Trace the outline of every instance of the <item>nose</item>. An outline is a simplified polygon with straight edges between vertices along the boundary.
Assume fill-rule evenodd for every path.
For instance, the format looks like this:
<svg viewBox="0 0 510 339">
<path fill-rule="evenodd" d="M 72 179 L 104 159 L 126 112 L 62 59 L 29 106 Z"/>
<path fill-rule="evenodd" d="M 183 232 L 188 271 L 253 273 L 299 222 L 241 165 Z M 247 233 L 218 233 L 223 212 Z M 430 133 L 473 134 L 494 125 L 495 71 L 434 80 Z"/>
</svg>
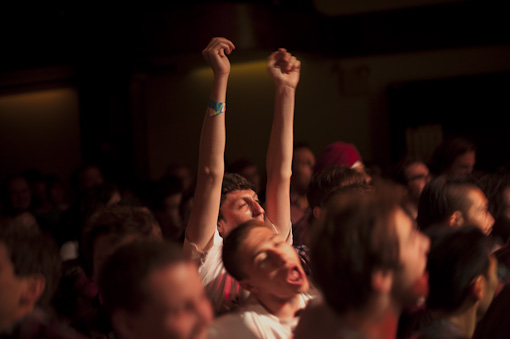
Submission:
<svg viewBox="0 0 510 339">
<path fill-rule="evenodd" d="M 251 205 L 252 213 L 253 218 L 255 218 L 259 216 L 264 214 L 264 210 L 261 206 L 257 201 L 253 200 Z"/>
</svg>

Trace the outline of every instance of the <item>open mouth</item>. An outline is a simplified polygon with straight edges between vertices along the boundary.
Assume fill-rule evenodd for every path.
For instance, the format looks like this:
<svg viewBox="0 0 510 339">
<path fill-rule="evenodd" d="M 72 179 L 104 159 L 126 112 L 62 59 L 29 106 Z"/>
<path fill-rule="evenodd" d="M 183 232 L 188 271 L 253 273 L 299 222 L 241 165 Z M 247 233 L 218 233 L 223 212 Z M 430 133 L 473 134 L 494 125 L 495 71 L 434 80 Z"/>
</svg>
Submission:
<svg viewBox="0 0 510 339">
<path fill-rule="evenodd" d="M 298 267 L 296 266 L 295 266 L 288 268 L 287 279 L 290 283 L 297 284 L 301 283 L 303 280 L 303 276 Z"/>
</svg>

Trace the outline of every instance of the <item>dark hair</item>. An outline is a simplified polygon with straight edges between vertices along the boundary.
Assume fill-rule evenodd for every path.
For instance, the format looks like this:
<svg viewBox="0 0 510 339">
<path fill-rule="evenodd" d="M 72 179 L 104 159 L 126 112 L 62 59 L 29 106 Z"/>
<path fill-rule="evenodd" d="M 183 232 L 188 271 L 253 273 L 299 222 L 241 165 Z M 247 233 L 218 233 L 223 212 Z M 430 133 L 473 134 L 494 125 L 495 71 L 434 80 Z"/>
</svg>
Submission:
<svg viewBox="0 0 510 339">
<path fill-rule="evenodd" d="M 387 269 L 396 270 L 400 267 L 399 254 L 399 243 L 392 217 L 399 207 L 401 197 L 394 195 L 395 191 L 392 186 L 378 185 L 372 194 L 354 194 L 346 192 L 335 195 L 326 206 L 326 210 L 311 238 L 311 250 L 312 276 L 330 306 L 340 313 L 361 307 L 368 301 L 372 291 L 371 279 L 374 269 Z"/>
<path fill-rule="evenodd" d="M 96 211 L 88 220 L 84 229 L 80 249 L 83 261 L 84 268 L 90 276 L 93 271 L 93 251 L 94 241 L 100 236 L 107 235 L 112 243 L 117 243 L 124 239 L 127 235 L 139 235 L 140 237 L 149 239 L 156 238 L 154 229 L 159 226 L 156 219 L 149 210 L 135 206 L 119 204 L 119 205 L 106 206 Z"/>
<path fill-rule="evenodd" d="M 60 279 L 61 269 L 61 260 L 57 246 L 54 240 L 47 234 L 37 229 L 22 227 L 20 225 L 8 223 L 0 223 L 0 243 L 5 244 L 9 257 L 14 269 L 14 274 L 19 277 L 27 277 L 39 274 L 45 277 L 45 288 L 37 303 L 40 307 L 46 307 L 53 297 Z"/>
<path fill-rule="evenodd" d="M 233 229 L 224 239 L 223 243 L 222 258 L 224 266 L 227 272 L 238 281 L 239 281 L 247 277 L 246 273 L 241 268 L 242 263 L 239 257 L 239 251 L 248 235 L 251 230 L 258 227 L 264 227 L 269 228 L 268 226 L 256 220 L 250 220 Z"/>
<path fill-rule="evenodd" d="M 328 168 L 318 173 L 314 174 L 308 187 L 307 196 L 310 208 L 323 206 L 331 192 L 337 187 L 341 187 L 353 184 L 357 184 L 368 185 L 365 175 L 355 170 L 345 166 L 337 165 Z"/>
<path fill-rule="evenodd" d="M 124 309 L 133 312 L 138 312 L 149 297 L 145 284 L 148 277 L 153 271 L 162 268 L 181 263 L 193 263 L 186 259 L 180 247 L 170 242 L 157 242 L 145 240 L 138 240 L 122 246 L 117 249 L 105 262 L 99 274 L 98 286 L 104 308 L 109 314 L 118 309 Z"/>
<path fill-rule="evenodd" d="M 439 175 L 447 171 L 451 166 L 457 157 L 466 153 L 476 151 L 476 145 L 471 141 L 463 137 L 456 136 L 454 137 L 450 137 L 444 140 L 434 151 L 431 157 L 429 164 L 429 168 L 431 172 L 435 175 Z"/>
<path fill-rule="evenodd" d="M 428 309 L 453 311 L 461 307 L 471 291 L 473 279 L 480 275 L 487 276 L 490 262 L 489 258 L 492 248 L 492 241 L 480 229 L 474 226 L 465 226 L 458 228 L 446 228 L 431 239 L 431 246 L 428 259 L 427 267 L 429 274 L 429 293 L 426 304 Z"/>
<path fill-rule="evenodd" d="M 239 174 L 235 173 L 226 172 L 224 175 L 222 185 L 220 207 L 226 199 L 228 193 L 240 190 L 255 190 L 255 186 L 248 180 Z M 217 219 L 222 219 L 221 208 L 219 212 L 219 218 Z"/>
<path fill-rule="evenodd" d="M 468 207 L 469 201 L 467 197 L 469 190 L 479 188 L 472 179 L 471 177 L 443 174 L 433 179 L 430 183 L 426 184 L 419 199 L 417 221 L 419 228 L 424 230 L 434 225 L 441 224 L 456 211 L 465 212 Z"/>
</svg>

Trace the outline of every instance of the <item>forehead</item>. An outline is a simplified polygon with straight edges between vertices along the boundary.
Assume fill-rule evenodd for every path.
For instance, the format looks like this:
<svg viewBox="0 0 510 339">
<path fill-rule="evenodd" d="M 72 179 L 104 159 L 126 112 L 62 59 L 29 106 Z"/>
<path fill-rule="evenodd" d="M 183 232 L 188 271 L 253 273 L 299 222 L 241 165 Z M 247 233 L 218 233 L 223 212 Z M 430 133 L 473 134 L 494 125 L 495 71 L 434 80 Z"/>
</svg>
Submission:
<svg viewBox="0 0 510 339">
<path fill-rule="evenodd" d="M 272 229 L 266 226 L 262 226 L 258 227 L 255 227 L 250 230 L 246 236 L 242 241 L 240 254 L 247 259 L 253 255 L 262 247 L 268 242 L 274 239 L 280 237 Z"/>
<path fill-rule="evenodd" d="M 413 176 L 419 174 L 428 174 L 429 172 L 427 167 L 423 163 L 419 162 L 414 162 L 406 168 L 405 172 L 407 176 Z"/>
<path fill-rule="evenodd" d="M 479 204 L 486 205 L 488 201 L 485 195 L 482 190 L 476 187 L 472 187 L 467 193 L 467 195 L 472 204 L 477 205 L 481 205 Z"/>
<path fill-rule="evenodd" d="M 313 159 L 315 158 L 313 153 L 310 149 L 306 148 L 299 148 L 294 151 L 294 156 L 295 158 L 300 160 L 309 159 Z"/>
<path fill-rule="evenodd" d="M 227 193 L 226 197 L 226 201 L 228 202 L 232 202 L 236 201 L 240 199 L 249 198 L 253 198 L 253 199 L 257 198 L 257 194 L 252 190 L 250 189 L 246 189 L 248 190 L 237 190 Z"/>
</svg>

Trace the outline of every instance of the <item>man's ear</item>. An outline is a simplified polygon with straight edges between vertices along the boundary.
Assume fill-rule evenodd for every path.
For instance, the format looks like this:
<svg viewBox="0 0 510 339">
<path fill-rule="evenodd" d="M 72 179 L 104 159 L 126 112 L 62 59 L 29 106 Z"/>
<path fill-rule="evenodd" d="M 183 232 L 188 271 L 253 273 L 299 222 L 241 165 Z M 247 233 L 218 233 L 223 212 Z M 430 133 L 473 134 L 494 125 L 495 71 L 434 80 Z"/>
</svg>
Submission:
<svg viewBox="0 0 510 339">
<path fill-rule="evenodd" d="M 20 303 L 24 305 L 31 305 L 31 306 L 35 305 L 43 293 L 45 289 L 46 285 L 46 281 L 45 277 L 41 274 L 35 274 L 30 276 L 23 278 L 23 287 L 21 295 Z"/>
<path fill-rule="evenodd" d="M 225 220 L 221 218 L 222 219 L 219 219 L 217 223 L 217 227 L 218 233 L 219 233 L 221 237 L 223 237 L 225 229 Z"/>
<path fill-rule="evenodd" d="M 372 274 L 372 286 L 373 290 L 382 293 L 386 294 L 391 292 L 393 286 L 393 282 L 394 276 L 393 271 L 389 270 L 376 269 Z"/>
<path fill-rule="evenodd" d="M 484 296 L 485 281 L 484 280 L 482 275 L 479 275 L 473 280 L 472 285 L 472 289 L 471 287 L 473 297 L 477 300 L 482 300 Z"/>
<path fill-rule="evenodd" d="M 122 309 L 118 309 L 113 312 L 111 316 L 111 320 L 112 326 L 115 332 L 119 334 L 120 338 L 130 339 L 132 335 L 134 328 L 134 323 L 131 314 L 127 311 Z"/>
<path fill-rule="evenodd" d="M 313 208 L 312 213 L 313 213 L 313 217 L 317 220 L 319 220 L 322 215 L 322 211 L 323 212 L 321 207 L 316 206 L 316 207 Z"/>
<path fill-rule="evenodd" d="M 458 227 L 463 225 L 464 223 L 464 218 L 462 212 L 457 210 L 452 214 L 448 220 L 448 225 L 451 227 Z"/>
</svg>

